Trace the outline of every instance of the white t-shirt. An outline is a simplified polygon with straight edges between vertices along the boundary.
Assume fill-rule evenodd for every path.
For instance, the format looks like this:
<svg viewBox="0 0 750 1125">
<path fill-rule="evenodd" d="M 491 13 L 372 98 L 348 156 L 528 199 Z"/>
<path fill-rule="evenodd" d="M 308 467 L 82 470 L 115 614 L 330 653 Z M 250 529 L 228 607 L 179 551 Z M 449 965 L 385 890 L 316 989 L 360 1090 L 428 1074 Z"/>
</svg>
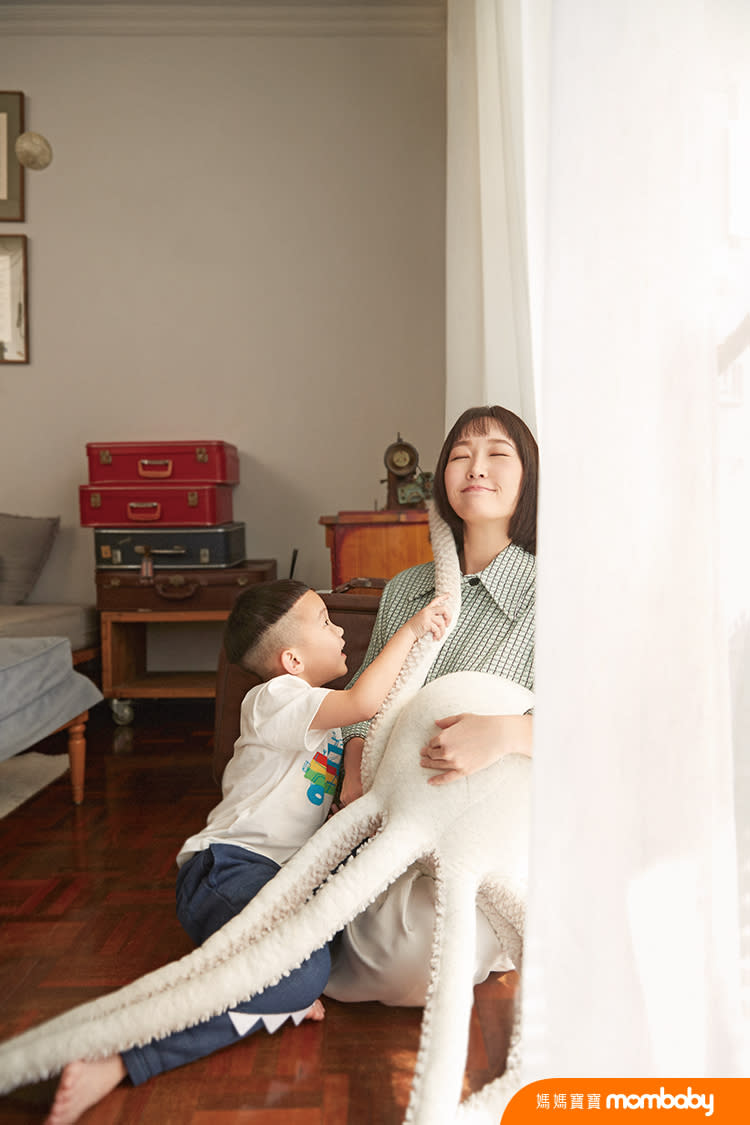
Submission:
<svg viewBox="0 0 750 1125">
<path fill-rule="evenodd" d="M 222 779 L 222 800 L 209 814 L 205 829 L 185 841 L 176 860 L 180 867 L 194 854 L 215 842 L 244 847 L 284 864 L 326 820 L 336 787 L 343 751 L 341 730 L 309 730 L 309 725 L 330 689 L 314 688 L 301 679 L 285 674 L 250 689 L 241 706 L 240 734 Z"/>
</svg>

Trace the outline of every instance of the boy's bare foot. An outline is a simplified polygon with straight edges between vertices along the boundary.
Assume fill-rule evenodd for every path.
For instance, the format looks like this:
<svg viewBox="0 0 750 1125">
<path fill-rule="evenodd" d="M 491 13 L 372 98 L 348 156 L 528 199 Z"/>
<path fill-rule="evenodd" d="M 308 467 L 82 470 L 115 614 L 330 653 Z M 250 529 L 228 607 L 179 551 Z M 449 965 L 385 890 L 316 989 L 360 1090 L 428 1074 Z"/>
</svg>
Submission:
<svg viewBox="0 0 750 1125">
<path fill-rule="evenodd" d="M 73 1125 L 86 1110 L 101 1100 L 117 1086 L 126 1077 L 126 1069 L 119 1054 L 101 1060 L 87 1061 L 80 1060 L 69 1064 L 63 1070 L 53 1103 L 44 1125 Z M 306 1020 L 320 1021 L 326 1016 L 322 1001 L 318 998 L 304 1016 Z"/>
<path fill-rule="evenodd" d="M 121 1056 L 117 1054 L 104 1059 L 91 1061 L 76 1061 L 67 1065 L 63 1071 L 56 1092 L 53 1104 L 44 1125 L 73 1125 L 85 1111 L 103 1098 L 120 1083 L 127 1074 Z"/>
<path fill-rule="evenodd" d="M 307 1012 L 304 1018 L 306 1020 L 310 1020 L 319 1021 L 325 1019 L 325 1011 L 324 1006 L 321 1000 L 317 999 Z"/>
</svg>

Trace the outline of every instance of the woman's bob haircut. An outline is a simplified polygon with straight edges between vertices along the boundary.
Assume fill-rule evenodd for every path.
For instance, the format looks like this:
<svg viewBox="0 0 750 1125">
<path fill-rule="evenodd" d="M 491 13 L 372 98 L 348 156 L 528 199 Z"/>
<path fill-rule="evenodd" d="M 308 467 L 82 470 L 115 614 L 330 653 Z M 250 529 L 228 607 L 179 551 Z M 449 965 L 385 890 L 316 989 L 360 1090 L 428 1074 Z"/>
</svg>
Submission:
<svg viewBox="0 0 750 1125">
<path fill-rule="evenodd" d="M 514 413 L 500 406 L 483 406 L 467 409 L 457 420 L 446 437 L 438 459 L 433 482 L 433 498 L 438 512 L 452 530 L 458 549 L 463 548 L 463 523 L 450 506 L 445 489 L 444 479 L 446 466 L 452 450 L 461 438 L 470 435 L 485 435 L 495 422 L 516 447 L 522 466 L 522 479 L 516 509 L 510 520 L 508 532 L 511 540 L 532 554 L 536 553 L 537 493 L 538 477 L 538 445 L 528 426 Z"/>
</svg>

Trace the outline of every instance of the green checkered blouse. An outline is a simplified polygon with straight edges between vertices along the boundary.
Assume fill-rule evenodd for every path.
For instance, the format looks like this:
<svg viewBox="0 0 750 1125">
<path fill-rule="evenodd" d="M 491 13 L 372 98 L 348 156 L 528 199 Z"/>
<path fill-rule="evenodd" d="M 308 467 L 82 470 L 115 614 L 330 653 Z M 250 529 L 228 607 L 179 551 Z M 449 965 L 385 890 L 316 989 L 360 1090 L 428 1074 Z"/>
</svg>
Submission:
<svg viewBox="0 0 750 1125">
<path fill-rule="evenodd" d="M 426 682 L 451 672 L 469 670 L 486 672 L 506 677 L 532 690 L 534 686 L 534 640 L 536 557 L 515 544 L 509 544 L 483 571 L 473 576 L 461 576 L 461 608 L 457 624 L 440 650 L 426 677 Z M 429 602 L 435 593 L 433 561 L 402 571 L 388 583 L 384 590 L 365 659 L 353 682 L 400 626 Z M 356 736 L 366 737 L 369 724 L 364 722 L 343 728 L 344 741 Z"/>
</svg>

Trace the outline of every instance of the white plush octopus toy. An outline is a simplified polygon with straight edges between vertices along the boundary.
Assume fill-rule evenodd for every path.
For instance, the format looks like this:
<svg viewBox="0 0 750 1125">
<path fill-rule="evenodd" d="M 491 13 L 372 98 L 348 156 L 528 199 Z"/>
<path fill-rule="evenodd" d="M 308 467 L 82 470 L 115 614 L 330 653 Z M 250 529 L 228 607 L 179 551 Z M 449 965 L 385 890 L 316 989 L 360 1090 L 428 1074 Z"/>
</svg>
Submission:
<svg viewBox="0 0 750 1125">
<path fill-rule="evenodd" d="M 79 1006 L 0 1045 L 0 1093 L 56 1074 L 71 1060 L 103 1058 L 178 1031 L 245 1001 L 288 973 L 350 922 L 416 861 L 434 876 L 436 911 L 430 983 L 422 1021 L 419 1050 L 405 1122 L 414 1125 L 496 1125 L 508 1101 L 520 1086 L 520 1008 L 516 1005 L 506 1068 L 501 1076 L 461 1103 L 461 1095 L 473 998 L 473 958 L 465 953 L 475 948 L 476 904 L 482 909 L 510 960 L 520 971 L 528 862 L 530 760 L 523 755 L 508 755 L 487 769 L 439 787 L 425 784 L 430 773 L 420 765 L 419 750 L 434 735 L 434 719 L 459 712 L 522 714 L 533 704 L 532 692 L 508 680 L 479 672 L 455 672 L 421 686 L 441 642 L 428 635 L 415 644 L 371 728 L 363 755 L 364 796 L 334 815 L 238 915 L 193 952 L 108 995 Z M 460 608 L 460 569 L 451 531 L 433 509 L 430 518 L 437 591 L 447 593 L 452 624 Z"/>
</svg>

